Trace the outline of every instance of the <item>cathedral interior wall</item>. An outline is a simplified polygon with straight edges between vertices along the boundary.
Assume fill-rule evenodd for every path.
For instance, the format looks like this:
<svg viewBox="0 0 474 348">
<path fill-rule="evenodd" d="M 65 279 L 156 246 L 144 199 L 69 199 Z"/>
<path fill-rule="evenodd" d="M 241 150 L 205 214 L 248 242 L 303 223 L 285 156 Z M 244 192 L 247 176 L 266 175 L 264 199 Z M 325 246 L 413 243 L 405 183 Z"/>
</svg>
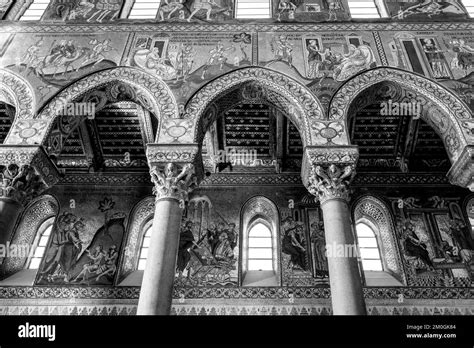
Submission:
<svg viewBox="0 0 474 348">
<path fill-rule="evenodd" d="M 0 71 L 6 86 L 0 86 L 0 101 L 15 107 L 15 115 L 1 131 L 5 147 L 42 146 L 60 175 L 60 181 L 23 205 L 5 242 L 33 245 L 38 242 L 38 233 L 46 221 L 53 221 L 53 229 L 38 270 L 27 270 L 30 257 L 4 257 L 0 266 L 0 314 L 135 314 L 143 272 L 139 267 L 144 240 L 153 220 L 155 201 L 145 153 L 113 152 L 121 139 L 109 146 L 110 157 L 102 151 L 103 163 L 98 164 L 97 149 L 102 148 L 89 139 L 87 146 L 75 143 L 93 123 L 86 110 L 61 109 L 65 117 L 58 117 L 62 98 L 68 103 L 92 103 L 99 109 L 125 102 L 140 105 L 134 115 L 140 122 L 144 146 L 160 139 L 168 145 L 190 144 L 202 140 L 192 134 L 190 101 L 202 97 L 207 120 L 224 119 L 236 105 L 234 90 L 227 91 L 225 75 L 239 80 L 238 71 L 247 68 L 261 68 L 252 79 L 266 88 L 272 83 L 281 84 L 281 75 L 295 82 L 297 94 L 305 87 L 320 103 L 323 116 L 305 130 L 324 145 L 344 145 L 341 133 L 354 140 L 351 121 L 334 119 L 333 98 L 338 92 L 347 103 L 353 102 L 350 82 L 358 76 L 368 84 L 387 82 L 394 96 L 423 103 L 423 119 L 436 130 L 447 150 L 445 157 L 432 159 L 428 149 L 409 164 L 415 168 L 425 155 L 430 158 L 411 173 L 403 162 L 404 153 L 375 163 L 368 152 L 363 155 L 351 188 L 350 212 L 354 226 L 361 222 L 371 228 L 380 253 L 381 270 L 360 272 L 369 314 L 473 314 L 472 296 L 474 240 L 474 204 L 472 190 L 451 184 L 446 176 L 453 163 L 472 149 L 473 125 L 474 28 L 461 4 L 445 14 L 412 13 L 403 2 L 386 2 L 391 19 L 364 23 L 350 19 L 347 4 L 334 13 L 325 1 L 301 2 L 293 14 L 281 10 L 274 0 L 273 17 L 259 22 L 235 20 L 231 14 L 236 5 L 230 0 L 220 0 L 221 11 L 194 14 L 189 0 L 179 11 L 161 13 L 156 21 L 133 21 L 119 18 L 124 1 L 116 1 L 116 9 L 107 13 L 81 13 L 79 9 L 53 1 L 43 21 L 32 24 L 5 20 L 0 27 Z M 208 152 L 203 155 L 206 177 L 185 203 L 173 299 L 173 314 L 331 314 L 328 268 L 324 256 L 324 221 L 320 203 L 301 181 L 302 158 L 295 156 L 288 172 L 269 171 L 268 164 L 262 171 L 214 171 Z M 272 250 L 273 275 L 254 282 L 249 265 L 248 237 L 253 227 L 259 223 L 270 231 Z M 115 258 L 113 262 L 85 273 L 95 249 Z M 377 91 L 371 90 L 367 98 L 358 98 L 359 105 L 346 106 L 351 118 L 367 108 Z M 220 79 L 227 97 L 201 95 L 203 88 Z M 282 113 L 284 101 L 275 94 L 265 94 L 265 103 L 274 102 L 268 112 Z M 114 110 L 108 110 L 97 133 L 112 133 Z M 164 85 L 153 85 L 157 108 L 142 88 L 155 78 Z M 242 94 L 244 103 L 258 105 L 259 89 L 255 95 Z M 130 68 L 130 76 L 113 76 L 115 68 Z M 420 85 L 417 78 L 433 81 L 432 90 Z M 294 148 L 304 151 L 298 129 Z M 290 234 L 298 239 L 299 247 L 288 244 Z M 68 246 L 63 248 L 60 239 L 69 234 Z M 0 14 L 12 20 L 13 8 Z M 259 79 L 260 71 L 269 71 L 270 78 Z M 122 128 L 125 140 L 135 130 Z M 460 117 L 454 127 L 449 112 Z M 209 138 L 199 147 L 209 150 Z M 460 110 L 446 103 L 455 99 Z M 410 87 L 398 89 L 404 79 Z M 461 110 L 472 111 L 465 119 Z M 448 134 L 446 124 L 457 132 Z"/>
</svg>

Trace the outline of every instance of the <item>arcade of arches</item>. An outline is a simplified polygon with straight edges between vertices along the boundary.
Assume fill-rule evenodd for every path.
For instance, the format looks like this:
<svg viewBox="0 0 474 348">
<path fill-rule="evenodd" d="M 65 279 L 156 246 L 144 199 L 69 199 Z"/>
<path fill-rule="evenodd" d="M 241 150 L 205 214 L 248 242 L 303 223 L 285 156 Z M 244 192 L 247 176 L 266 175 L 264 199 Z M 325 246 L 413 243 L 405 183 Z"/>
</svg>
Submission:
<svg viewBox="0 0 474 348">
<path fill-rule="evenodd" d="M 222 314 L 473 314 L 474 303 L 469 294 L 474 282 L 474 130 L 472 84 L 474 54 L 472 35 L 460 42 L 464 22 L 459 21 L 448 32 L 442 23 L 431 23 L 433 32 L 427 39 L 419 24 L 392 23 L 399 31 L 379 22 L 377 31 L 366 31 L 363 23 L 356 23 L 350 31 L 344 23 L 333 24 L 331 30 L 309 24 L 278 23 L 270 26 L 248 22 L 245 32 L 236 32 L 237 25 L 210 25 L 205 34 L 194 24 L 88 24 L 77 26 L 90 36 L 75 36 L 64 30 L 64 25 L 35 23 L 37 27 L 7 21 L 9 39 L 2 39 L 0 69 L 0 244 L 11 246 L 0 262 L 0 313 L 7 314 Z M 448 50 L 430 50 L 428 40 Z M 29 253 L 20 253 L 20 246 L 27 247 Z M 317 53 L 310 51 L 316 41 Z M 74 295 L 74 306 L 67 300 Z"/>
</svg>

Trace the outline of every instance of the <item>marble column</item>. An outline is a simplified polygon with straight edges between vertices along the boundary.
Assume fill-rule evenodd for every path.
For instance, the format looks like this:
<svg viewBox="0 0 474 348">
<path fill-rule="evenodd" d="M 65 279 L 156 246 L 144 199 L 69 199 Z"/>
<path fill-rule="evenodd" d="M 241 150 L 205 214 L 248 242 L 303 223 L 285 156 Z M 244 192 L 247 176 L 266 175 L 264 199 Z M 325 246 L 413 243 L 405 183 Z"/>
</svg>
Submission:
<svg viewBox="0 0 474 348">
<path fill-rule="evenodd" d="M 41 146 L 24 146 L 0 145 L 0 243 L 5 244 L 12 239 L 17 221 L 23 209 L 35 198 L 41 194 L 49 187 L 56 183 L 59 177 L 56 168 L 49 159 Z"/>
<path fill-rule="evenodd" d="M 309 180 L 310 184 L 310 192 L 316 195 L 319 199 L 323 213 L 331 293 L 332 308 L 335 315 L 366 315 L 366 310 L 359 270 L 357 254 L 357 249 L 352 231 L 350 213 L 348 202 L 349 198 L 348 185 L 354 173 L 354 165 L 346 165 L 340 166 L 332 164 L 327 167 L 319 166 L 313 167 Z"/>
<path fill-rule="evenodd" d="M 181 165 L 174 163 L 167 163 L 162 170 L 163 165 L 153 165 L 150 173 L 155 187 L 156 201 L 150 245 L 139 299 L 137 315 L 170 315 L 172 299 L 181 223 L 183 211 L 189 193 L 195 185 L 194 168 L 192 164 Z"/>
<path fill-rule="evenodd" d="M 317 149 L 312 158 L 311 153 L 306 155 L 305 176 L 304 181 L 309 191 L 319 199 L 323 215 L 331 292 L 333 315 L 366 315 L 366 310 L 361 279 L 359 269 L 357 248 L 352 230 L 349 204 L 349 184 L 355 174 L 355 165 L 358 155 L 357 148 L 351 147 L 333 149 L 329 148 Z"/>
</svg>

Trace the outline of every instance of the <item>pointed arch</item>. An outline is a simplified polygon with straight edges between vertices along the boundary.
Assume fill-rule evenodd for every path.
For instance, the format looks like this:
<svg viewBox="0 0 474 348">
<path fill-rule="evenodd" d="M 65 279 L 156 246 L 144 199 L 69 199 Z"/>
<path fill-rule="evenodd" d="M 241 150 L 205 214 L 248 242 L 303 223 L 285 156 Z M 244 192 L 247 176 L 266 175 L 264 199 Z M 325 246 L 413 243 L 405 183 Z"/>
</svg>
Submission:
<svg viewBox="0 0 474 348">
<path fill-rule="evenodd" d="M 240 254 L 241 256 L 239 264 L 239 283 L 242 285 L 249 270 L 248 264 L 249 256 L 249 235 L 253 228 L 258 225 L 263 225 L 271 232 L 272 262 L 272 267 L 278 284 L 281 284 L 280 249 L 279 235 L 280 223 L 280 218 L 278 209 L 274 202 L 265 196 L 256 196 L 251 198 L 242 206 L 240 216 L 241 235 L 240 242 Z"/>
<path fill-rule="evenodd" d="M 330 102 L 328 119 L 336 121 L 343 120 L 347 123 L 349 107 L 356 98 L 364 91 L 375 84 L 387 81 L 393 82 L 427 99 L 431 104 L 422 116 L 438 133 L 444 142 L 452 163 L 456 162 L 466 145 L 474 145 L 474 134 L 470 131 L 474 124 L 473 113 L 463 101 L 451 91 L 438 83 L 418 74 L 396 68 L 386 67 L 378 67 L 363 72 L 351 78 L 340 87 L 334 95 Z"/>
<path fill-rule="evenodd" d="M 299 130 L 305 145 L 315 145 L 323 140 L 313 132 L 311 126 L 315 121 L 323 119 L 324 115 L 323 108 L 320 102 L 307 87 L 292 78 L 273 70 L 254 66 L 237 69 L 220 76 L 206 84 L 192 96 L 185 107 L 182 120 L 172 120 L 168 123 L 164 123 L 160 131 L 159 143 L 168 143 L 176 141 L 175 133 L 180 132 L 179 143 L 198 143 L 203 139 L 207 126 L 217 117 L 215 113 L 209 112 L 208 107 L 218 98 L 241 85 L 252 82 L 260 85 L 266 98 L 283 110 Z"/>
<path fill-rule="evenodd" d="M 14 122 L 6 143 L 11 144 L 42 144 L 47 137 L 56 119 L 64 113 L 65 108 L 87 96 L 96 89 L 105 85 L 116 84 L 127 87 L 125 91 L 118 88 L 114 92 L 119 99 L 135 102 L 154 114 L 158 119 L 158 128 L 162 119 L 177 117 L 178 109 L 175 97 L 166 83 L 159 78 L 139 69 L 130 67 L 117 67 L 93 73 L 73 83 L 57 94 L 42 108 L 37 117 L 25 123 Z M 99 110 L 106 105 L 99 102 L 95 111 Z M 97 103 L 91 100 L 94 105 Z"/>
<path fill-rule="evenodd" d="M 346 131 L 349 117 L 349 109 L 353 101 L 368 88 L 378 83 L 387 81 L 395 83 L 411 91 L 426 100 L 421 116 L 437 133 L 443 141 L 452 165 L 448 177 L 453 184 L 465 187 L 474 187 L 474 168 L 470 163 L 470 159 L 474 153 L 474 118 L 472 110 L 452 91 L 438 83 L 415 73 L 396 68 L 386 67 L 378 67 L 363 72 L 351 78 L 341 86 L 334 95 L 330 103 L 327 118 L 335 123 L 339 123 Z M 347 144 L 349 144 L 348 134 L 346 134 Z"/>
</svg>

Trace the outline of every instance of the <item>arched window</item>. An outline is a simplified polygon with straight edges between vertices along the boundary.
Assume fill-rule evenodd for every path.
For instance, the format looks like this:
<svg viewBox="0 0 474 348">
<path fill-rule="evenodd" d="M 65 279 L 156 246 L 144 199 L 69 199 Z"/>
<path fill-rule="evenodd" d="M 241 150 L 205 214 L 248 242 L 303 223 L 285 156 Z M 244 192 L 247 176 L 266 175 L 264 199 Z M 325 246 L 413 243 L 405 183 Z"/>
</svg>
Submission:
<svg viewBox="0 0 474 348">
<path fill-rule="evenodd" d="M 364 223 L 357 223 L 356 227 L 356 231 L 358 243 L 362 261 L 362 266 L 364 271 L 383 271 L 382 264 L 380 253 L 376 236 L 372 228 Z"/>
<path fill-rule="evenodd" d="M 28 263 L 27 268 L 37 270 L 39 267 L 42 259 L 45 253 L 49 238 L 52 232 L 54 222 L 54 218 L 52 218 L 47 220 L 39 227 L 38 231 L 38 235 L 37 239 L 34 244 L 34 251 Z"/>
<path fill-rule="evenodd" d="M 157 16 L 161 1 L 159 0 L 135 0 L 132 7 L 128 19 L 155 19 Z"/>
<path fill-rule="evenodd" d="M 243 286 L 277 286 L 281 283 L 279 235 L 279 213 L 275 204 L 267 198 L 262 196 L 257 196 L 248 200 L 241 209 L 241 228 L 242 233 L 241 244 L 240 267 L 239 271 L 240 283 Z"/>
<path fill-rule="evenodd" d="M 255 270 L 260 271 L 269 270 L 273 271 L 273 259 L 272 236 L 270 229 L 262 223 L 257 223 L 250 229 L 248 237 L 248 270 L 251 271 Z"/>
<path fill-rule="evenodd" d="M 150 244 L 152 225 L 149 225 L 146 229 L 142 242 L 140 250 L 140 252 L 138 264 L 138 270 L 145 270 L 146 263 L 148 255 L 148 252 Z"/>
<path fill-rule="evenodd" d="M 50 3 L 50 0 L 34 0 L 31 4 L 26 10 L 20 18 L 21 21 L 37 21 L 41 19 L 43 15 Z"/>
<path fill-rule="evenodd" d="M 239 19 L 267 18 L 271 18 L 271 0 L 237 0 L 236 7 L 236 18 Z"/>
<path fill-rule="evenodd" d="M 369 286 L 402 286 L 406 281 L 406 277 L 403 269 L 403 265 L 398 245 L 397 236 L 391 214 L 384 202 L 377 198 L 372 196 L 366 196 L 357 201 L 354 207 L 355 234 L 357 239 L 362 261 L 362 268 L 364 272 L 366 285 Z"/>
</svg>

